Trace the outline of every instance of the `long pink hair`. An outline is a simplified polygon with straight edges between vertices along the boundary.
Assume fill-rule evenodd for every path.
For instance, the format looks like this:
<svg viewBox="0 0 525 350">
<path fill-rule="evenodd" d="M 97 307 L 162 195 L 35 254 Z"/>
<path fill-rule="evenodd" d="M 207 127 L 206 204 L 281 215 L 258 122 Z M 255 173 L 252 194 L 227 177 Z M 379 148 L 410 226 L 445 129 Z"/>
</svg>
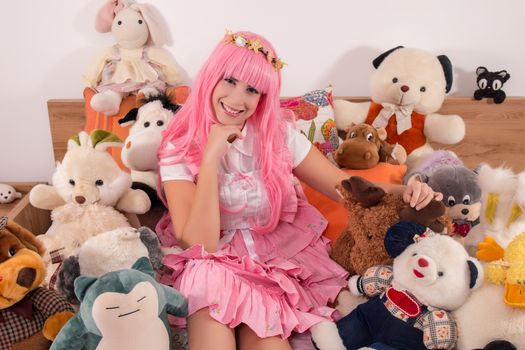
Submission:
<svg viewBox="0 0 525 350">
<path fill-rule="evenodd" d="M 211 101 L 213 90 L 220 80 L 229 77 L 245 82 L 258 90 L 261 94 L 260 100 L 255 112 L 247 121 L 251 127 L 247 129 L 256 130 L 255 155 L 260 167 L 270 207 L 270 217 L 269 221 L 253 228 L 257 233 L 271 232 L 279 222 L 283 200 L 287 196 L 292 195 L 290 182 L 292 166 L 290 153 L 285 145 L 285 124 L 279 101 L 281 82 L 281 76 L 260 52 L 256 53 L 246 48 L 221 40 L 198 74 L 189 98 L 163 133 L 163 138 L 158 154 L 160 160 L 159 165 L 168 165 L 184 162 L 195 176 L 198 172 L 211 125 L 218 123 Z M 251 40 L 260 39 L 264 49 L 273 53 L 274 57 L 278 57 L 272 45 L 261 36 L 248 32 L 238 32 L 244 37 Z M 167 162 L 162 160 L 174 156 L 175 160 Z"/>
</svg>

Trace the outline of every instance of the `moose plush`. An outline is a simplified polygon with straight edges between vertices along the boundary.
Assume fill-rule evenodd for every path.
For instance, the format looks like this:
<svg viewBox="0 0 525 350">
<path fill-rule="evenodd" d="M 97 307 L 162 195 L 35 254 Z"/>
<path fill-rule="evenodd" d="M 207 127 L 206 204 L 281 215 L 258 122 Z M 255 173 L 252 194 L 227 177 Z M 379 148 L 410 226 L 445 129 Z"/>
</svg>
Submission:
<svg viewBox="0 0 525 350">
<path fill-rule="evenodd" d="M 380 264 L 389 264 L 393 261 L 384 248 L 383 242 L 386 232 L 390 226 L 402 220 L 414 221 L 431 228 L 434 232 L 444 232 L 450 229 L 450 220 L 443 216 L 445 212 L 445 206 L 439 201 L 433 201 L 426 207 L 418 211 L 404 203 L 401 195 L 387 193 L 372 183 L 360 177 L 354 176 L 347 180 L 344 180 L 338 188 L 345 202 L 345 206 L 348 210 L 348 224 L 346 229 L 334 242 L 330 256 L 351 274 L 363 274 L 369 267 Z"/>
<path fill-rule="evenodd" d="M 346 134 L 344 140 L 333 153 L 333 158 L 339 167 L 349 169 L 368 169 L 374 167 L 379 162 L 386 162 L 392 164 L 404 164 L 407 157 L 406 152 L 403 147 L 398 144 L 394 145 L 388 144 L 385 140 L 387 136 L 385 128 L 375 128 L 365 123 L 356 125 L 354 123 L 345 130 Z"/>
</svg>

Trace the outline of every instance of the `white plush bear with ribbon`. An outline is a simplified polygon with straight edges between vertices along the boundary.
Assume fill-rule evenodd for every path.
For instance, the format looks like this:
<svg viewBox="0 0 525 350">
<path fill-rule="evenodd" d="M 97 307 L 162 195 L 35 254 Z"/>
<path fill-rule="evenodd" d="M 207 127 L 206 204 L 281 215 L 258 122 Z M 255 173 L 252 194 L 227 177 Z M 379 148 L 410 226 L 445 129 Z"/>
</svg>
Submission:
<svg viewBox="0 0 525 350">
<path fill-rule="evenodd" d="M 97 91 L 90 103 L 94 110 L 110 116 L 118 113 L 122 98 L 130 94 L 135 94 L 141 92 L 147 97 L 164 91 L 167 87 L 177 85 L 181 80 L 176 64 L 169 52 L 160 47 L 171 42 L 169 31 L 164 19 L 154 7 L 148 4 L 137 3 L 132 0 L 108 0 L 98 13 L 95 26 L 97 31 L 102 33 L 111 32 L 116 40 L 116 44 L 101 51 L 82 77 L 86 85 Z"/>
<path fill-rule="evenodd" d="M 355 103 L 344 100 L 334 100 L 334 108 L 336 125 L 339 130 L 344 130 L 353 123 L 357 124 L 365 122 L 374 126 L 386 128 L 388 137 L 386 141 L 391 144 L 399 144 L 405 148 L 408 154 L 407 164 L 410 166 L 419 157 L 432 151 L 429 141 L 444 144 L 455 144 L 461 141 L 465 135 L 465 125 L 463 119 L 457 115 L 445 115 L 436 113 L 442 106 L 445 95 L 451 89 L 453 77 L 451 61 L 444 55 L 437 56 L 418 49 L 406 48 L 399 46 L 382 54 L 373 61 L 373 65 L 376 69 L 371 81 L 371 102 L 365 102 Z"/>
</svg>

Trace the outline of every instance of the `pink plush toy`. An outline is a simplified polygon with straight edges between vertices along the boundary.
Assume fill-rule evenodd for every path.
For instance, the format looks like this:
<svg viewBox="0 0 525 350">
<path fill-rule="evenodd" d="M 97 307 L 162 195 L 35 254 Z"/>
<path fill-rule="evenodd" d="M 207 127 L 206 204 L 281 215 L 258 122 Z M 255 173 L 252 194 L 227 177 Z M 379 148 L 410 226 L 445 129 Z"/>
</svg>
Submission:
<svg viewBox="0 0 525 350">
<path fill-rule="evenodd" d="M 83 77 L 85 84 L 97 92 L 90 101 L 91 107 L 96 111 L 111 116 L 118 112 L 123 97 L 141 92 L 147 97 L 163 92 L 167 87 L 177 85 L 181 80 L 174 61 L 169 52 L 160 47 L 171 43 L 171 38 L 166 23 L 158 11 L 151 5 L 137 3 L 133 0 L 109 0 L 98 12 L 95 25 L 97 31 L 103 33 L 111 32 L 116 40 L 116 44 L 103 50 L 88 68 Z"/>
</svg>

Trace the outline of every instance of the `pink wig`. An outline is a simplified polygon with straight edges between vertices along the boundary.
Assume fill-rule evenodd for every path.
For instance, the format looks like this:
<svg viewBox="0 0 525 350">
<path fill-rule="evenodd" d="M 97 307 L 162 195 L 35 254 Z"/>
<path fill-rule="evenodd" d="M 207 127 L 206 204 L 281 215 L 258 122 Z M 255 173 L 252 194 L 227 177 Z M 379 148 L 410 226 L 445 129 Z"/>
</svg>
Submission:
<svg viewBox="0 0 525 350">
<path fill-rule="evenodd" d="M 271 232 L 279 222 L 283 198 L 292 195 L 291 191 L 290 176 L 292 168 L 290 153 L 285 146 L 285 125 L 279 103 L 281 80 L 280 74 L 266 59 L 264 55 L 222 40 L 217 46 L 196 77 L 192 92 L 183 107 L 171 121 L 164 133 L 159 152 L 160 165 L 169 165 L 183 161 L 194 175 L 197 175 L 211 125 L 217 123 L 211 99 L 214 88 L 221 79 L 233 77 L 254 87 L 262 94 L 255 112 L 247 121 L 251 126 L 248 130 L 256 130 L 257 134 L 254 157 L 258 160 L 267 194 L 271 212 L 269 221 L 255 227 L 255 231 L 261 233 Z M 261 36 L 248 32 L 240 32 L 247 39 L 259 39 L 265 49 L 273 53 L 274 57 L 278 57 L 272 45 Z M 163 163 L 163 159 L 175 156 L 176 160 Z M 174 147 L 166 147 L 170 142 Z"/>
</svg>

